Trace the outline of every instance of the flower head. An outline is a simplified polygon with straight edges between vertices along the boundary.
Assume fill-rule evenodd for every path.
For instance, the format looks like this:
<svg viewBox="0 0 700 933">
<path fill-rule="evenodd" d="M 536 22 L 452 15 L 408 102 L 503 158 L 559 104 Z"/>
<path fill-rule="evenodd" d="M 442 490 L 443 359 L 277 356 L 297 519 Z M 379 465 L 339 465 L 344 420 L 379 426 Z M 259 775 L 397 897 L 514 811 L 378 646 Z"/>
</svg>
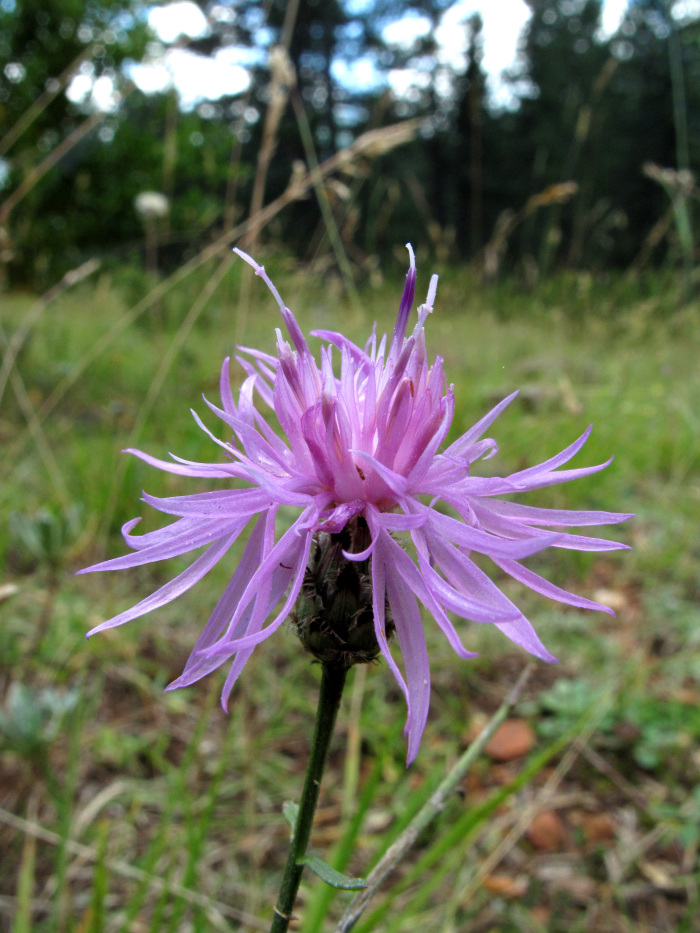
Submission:
<svg viewBox="0 0 700 933">
<path fill-rule="evenodd" d="M 219 441 L 193 412 L 196 422 L 224 452 L 220 462 L 163 461 L 137 450 L 128 451 L 162 470 L 186 476 L 238 481 L 228 489 L 161 499 L 144 494 L 143 501 L 176 519 L 164 529 L 137 536 L 132 533 L 139 518 L 125 524 L 122 534 L 134 553 L 91 566 L 87 571 L 125 569 L 207 547 L 184 572 L 132 608 L 97 626 L 89 634 L 115 627 L 166 604 L 188 590 L 217 563 L 252 522 L 244 553 L 179 677 L 169 688 L 186 687 L 233 658 L 221 697 L 224 709 L 237 677 L 257 644 L 269 637 L 290 614 L 308 576 L 313 541 L 351 542 L 342 558 L 369 568 L 371 611 L 362 610 L 364 622 L 370 618 L 376 643 L 407 699 L 408 762 L 414 759 L 429 711 L 430 669 L 419 603 L 431 614 L 461 658 L 474 656 L 464 646 L 448 613 L 497 627 L 510 639 L 544 661 L 554 661 L 529 622 L 472 558 L 472 552 L 488 556 L 502 571 L 539 593 L 578 608 L 611 609 L 557 587 L 523 565 L 522 560 L 549 547 L 604 551 L 625 547 L 609 540 L 570 534 L 564 528 L 622 522 L 628 514 L 542 509 L 500 498 L 589 475 L 608 465 L 559 470 L 581 449 L 591 430 L 546 462 L 504 477 L 479 477 L 474 471 L 477 461 L 497 454 L 497 442 L 483 435 L 517 393 L 508 396 L 461 437 L 440 452 L 454 417 L 454 389 L 446 384 L 440 356 L 429 366 L 423 329 L 435 297 L 438 278 L 434 275 L 411 332 L 407 335 L 417 275 L 410 245 L 410 265 L 392 339 L 372 334 L 363 350 L 338 332 L 314 331 L 325 343 L 317 363 L 293 315 L 259 264 L 240 250 L 235 250 L 263 278 L 277 301 L 290 340 L 277 330 L 277 357 L 248 348 L 237 359 L 247 375 L 234 402 L 226 358 L 220 375 L 221 407 L 205 402 L 231 432 L 230 440 Z M 278 535 L 276 521 L 281 506 L 294 507 L 298 513 L 292 526 Z M 259 410 L 259 403 L 274 412 L 284 434 L 281 438 Z M 394 629 L 403 663 L 403 672 L 389 648 L 388 636 Z M 408 533 L 416 550 L 413 558 L 397 540 L 394 533 Z M 340 357 L 339 375 L 334 371 L 334 352 Z"/>
</svg>

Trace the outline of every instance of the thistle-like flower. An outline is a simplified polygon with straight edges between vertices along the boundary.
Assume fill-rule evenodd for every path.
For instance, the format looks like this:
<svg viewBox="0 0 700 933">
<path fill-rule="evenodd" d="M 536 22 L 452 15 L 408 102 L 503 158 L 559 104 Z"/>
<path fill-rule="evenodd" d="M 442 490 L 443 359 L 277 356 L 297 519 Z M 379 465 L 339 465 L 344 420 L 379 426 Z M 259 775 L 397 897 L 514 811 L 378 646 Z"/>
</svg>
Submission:
<svg viewBox="0 0 700 933">
<path fill-rule="evenodd" d="M 364 570 L 355 579 L 354 616 L 362 619 L 363 632 L 343 630 L 339 659 L 357 642 L 364 661 L 381 652 L 407 700 L 408 762 L 416 756 L 429 708 L 430 668 L 419 603 L 436 621 L 459 656 L 470 657 L 448 612 L 476 622 L 493 624 L 514 642 L 542 660 L 554 661 L 525 617 L 471 557 L 472 552 L 488 556 L 502 571 L 539 593 L 575 607 L 613 612 L 604 606 L 561 589 L 523 565 L 520 561 L 549 547 L 606 552 L 626 546 L 609 540 L 571 534 L 561 529 L 621 522 L 629 514 L 542 509 L 500 498 L 593 474 L 610 463 L 559 471 L 582 447 L 591 430 L 550 460 L 503 478 L 475 476 L 476 461 L 497 454 L 497 442 L 483 435 L 517 393 L 508 396 L 462 436 L 440 452 L 454 417 L 454 388 L 446 386 L 441 357 L 428 365 L 423 328 L 436 294 L 437 276 L 433 277 L 411 333 L 406 336 L 417 276 L 410 245 L 410 265 L 392 339 L 372 334 L 363 350 L 339 333 L 322 330 L 311 333 L 325 341 L 317 364 L 292 312 L 285 305 L 262 267 L 240 250 L 235 251 L 256 270 L 277 300 L 291 343 L 277 329 L 277 357 L 247 348 L 237 360 L 247 374 L 235 403 L 225 359 L 220 380 L 222 408 L 205 402 L 232 432 L 231 440 L 218 440 L 193 412 L 196 422 L 225 453 L 221 462 L 163 461 L 137 450 L 129 451 L 157 468 L 184 476 L 236 481 L 236 487 L 173 498 L 142 497 L 147 504 L 177 519 L 166 528 L 138 536 L 131 533 L 139 518 L 125 524 L 122 535 L 135 553 L 94 565 L 81 572 L 125 569 L 207 547 L 184 572 L 132 608 L 93 628 L 89 635 L 122 624 L 161 607 L 191 588 L 221 559 L 252 522 L 244 553 L 179 677 L 168 689 L 190 685 L 233 658 L 221 697 L 225 710 L 235 682 L 255 646 L 273 634 L 290 614 L 301 593 L 296 619 L 311 650 L 318 649 L 319 628 L 309 627 L 309 596 L 337 615 L 338 597 L 306 592 L 331 551 L 345 565 L 334 573 L 345 577 L 353 561 Z M 292 526 L 278 535 L 277 518 L 283 505 L 299 511 Z M 278 435 L 258 409 L 258 401 L 274 412 L 285 437 Z M 402 672 L 388 644 L 394 630 L 403 663 Z M 400 544 L 396 534 L 413 539 L 414 557 Z M 333 349 L 340 355 L 340 375 L 333 371 Z M 374 629 L 368 643 L 366 623 Z"/>
</svg>

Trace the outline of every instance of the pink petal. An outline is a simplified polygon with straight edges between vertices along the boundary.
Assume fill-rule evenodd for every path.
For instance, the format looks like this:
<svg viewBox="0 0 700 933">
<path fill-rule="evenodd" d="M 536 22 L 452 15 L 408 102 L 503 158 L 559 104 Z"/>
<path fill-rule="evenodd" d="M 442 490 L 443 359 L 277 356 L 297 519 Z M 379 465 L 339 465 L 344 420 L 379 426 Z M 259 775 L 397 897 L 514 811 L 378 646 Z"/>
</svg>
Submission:
<svg viewBox="0 0 700 933">
<path fill-rule="evenodd" d="M 235 535 L 220 540 L 211 545 L 206 552 L 199 557 L 185 571 L 130 609 L 96 626 L 87 633 L 87 637 L 99 632 L 116 627 L 143 615 L 170 602 L 188 590 L 206 574 L 221 558 L 228 550 L 235 540 Z"/>
<path fill-rule="evenodd" d="M 517 390 L 507 397 L 497 405 L 486 415 L 461 437 L 450 446 L 445 452 L 445 456 L 457 457 L 464 453 L 471 445 L 477 441 L 496 419 L 501 413 L 517 396 Z"/>
<path fill-rule="evenodd" d="M 515 579 L 537 592 L 554 600 L 582 609 L 588 609 L 604 611 L 614 616 L 614 611 L 605 605 L 596 602 L 576 595 L 554 585 L 531 570 L 522 566 L 518 562 L 499 559 L 494 559 L 495 563 L 505 572 Z"/>
<path fill-rule="evenodd" d="M 385 563 L 387 599 L 390 605 L 406 673 L 408 716 L 406 727 L 408 742 L 407 766 L 415 759 L 428 714 L 430 693 L 430 668 L 424 632 L 417 604 L 415 598 L 391 564 Z"/>
</svg>

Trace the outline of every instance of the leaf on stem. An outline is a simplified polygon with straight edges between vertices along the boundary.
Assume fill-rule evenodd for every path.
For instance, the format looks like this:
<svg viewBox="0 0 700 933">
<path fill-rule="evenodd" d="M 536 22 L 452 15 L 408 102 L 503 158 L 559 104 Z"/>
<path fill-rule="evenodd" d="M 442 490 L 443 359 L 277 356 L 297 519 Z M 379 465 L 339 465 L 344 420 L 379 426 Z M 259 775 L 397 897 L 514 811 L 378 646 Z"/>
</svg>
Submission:
<svg viewBox="0 0 700 933">
<path fill-rule="evenodd" d="M 288 800 L 283 803 L 283 814 L 291 829 L 291 837 L 293 839 L 299 811 L 299 804 L 290 800 Z"/>
<path fill-rule="evenodd" d="M 366 888 L 367 884 L 365 880 L 361 878 L 351 878 L 334 869 L 317 856 L 306 856 L 297 860 L 297 865 L 304 865 L 308 867 L 327 884 L 336 889 L 349 890 L 358 890 Z"/>
</svg>

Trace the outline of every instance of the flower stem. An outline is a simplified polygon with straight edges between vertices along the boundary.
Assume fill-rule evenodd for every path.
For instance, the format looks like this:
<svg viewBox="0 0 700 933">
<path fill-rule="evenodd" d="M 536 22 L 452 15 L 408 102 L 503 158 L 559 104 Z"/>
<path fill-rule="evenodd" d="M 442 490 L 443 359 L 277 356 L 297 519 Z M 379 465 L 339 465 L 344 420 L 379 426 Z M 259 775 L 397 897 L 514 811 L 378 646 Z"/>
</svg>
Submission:
<svg viewBox="0 0 700 933">
<path fill-rule="evenodd" d="M 323 663 L 322 674 L 316 720 L 309 760 L 296 823 L 290 845 L 290 849 L 281 885 L 270 933 L 286 933 L 292 916 L 292 912 L 304 866 L 297 863 L 305 854 L 309 839 L 325 764 L 347 673 L 346 667 Z"/>
</svg>

